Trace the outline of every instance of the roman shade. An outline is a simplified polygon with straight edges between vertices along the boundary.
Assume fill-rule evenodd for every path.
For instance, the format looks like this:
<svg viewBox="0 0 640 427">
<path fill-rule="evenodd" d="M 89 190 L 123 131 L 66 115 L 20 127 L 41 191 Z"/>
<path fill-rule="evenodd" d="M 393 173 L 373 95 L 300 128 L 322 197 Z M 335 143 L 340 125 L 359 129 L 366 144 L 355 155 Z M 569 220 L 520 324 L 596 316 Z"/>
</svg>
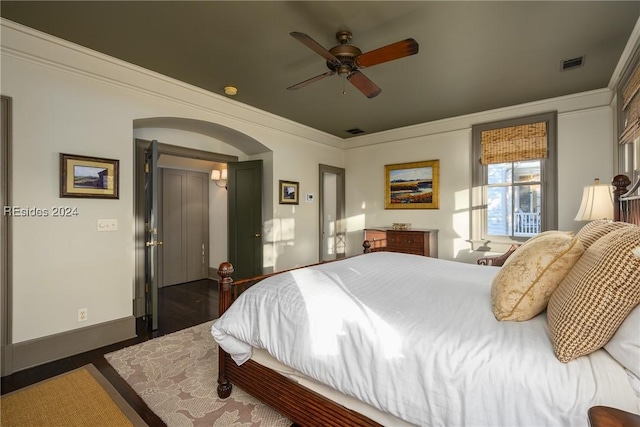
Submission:
<svg viewBox="0 0 640 427">
<path fill-rule="evenodd" d="M 481 139 L 482 151 L 480 160 L 483 165 L 540 159 L 547 158 L 547 138 L 548 133 L 546 121 L 486 130 L 481 132 Z"/>
<path fill-rule="evenodd" d="M 620 138 L 620 143 L 631 143 L 640 136 L 640 67 L 638 67 L 631 76 L 629 80 L 622 89 L 622 112 L 624 119 L 624 126 Z"/>
</svg>

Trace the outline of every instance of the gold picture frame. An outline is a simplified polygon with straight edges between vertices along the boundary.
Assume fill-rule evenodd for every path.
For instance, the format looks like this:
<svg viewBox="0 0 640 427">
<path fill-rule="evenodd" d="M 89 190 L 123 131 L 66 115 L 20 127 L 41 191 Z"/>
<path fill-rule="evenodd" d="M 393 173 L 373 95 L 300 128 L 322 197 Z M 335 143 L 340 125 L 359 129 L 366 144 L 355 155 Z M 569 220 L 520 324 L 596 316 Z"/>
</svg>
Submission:
<svg viewBox="0 0 640 427">
<path fill-rule="evenodd" d="M 385 165 L 385 209 L 439 209 L 439 160 L 429 160 L 425 161 L 397 164 Z"/>
<path fill-rule="evenodd" d="M 299 182 L 280 180 L 279 183 L 279 204 L 288 204 L 299 205 Z"/>
<path fill-rule="evenodd" d="M 65 198 L 94 198 L 115 199 L 119 199 L 119 160 L 92 157 L 60 153 L 60 197 Z"/>
</svg>

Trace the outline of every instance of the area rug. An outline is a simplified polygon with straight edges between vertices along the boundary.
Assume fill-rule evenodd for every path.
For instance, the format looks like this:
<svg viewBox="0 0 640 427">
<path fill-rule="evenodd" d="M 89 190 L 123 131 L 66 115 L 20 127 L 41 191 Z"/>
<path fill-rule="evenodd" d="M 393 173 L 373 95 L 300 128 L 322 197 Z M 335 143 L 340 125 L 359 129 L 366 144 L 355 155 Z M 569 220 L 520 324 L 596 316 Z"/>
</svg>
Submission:
<svg viewBox="0 0 640 427">
<path fill-rule="evenodd" d="M 80 368 L 3 395 L 0 400 L 0 424 L 4 427 L 14 426 L 18 427 L 69 426 L 102 426 L 106 427 L 123 426 L 148 426 L 92 364 Z"/>
<path fill-rule="evenodd" d="M 217 397 L 217 372 L 218 348 L 210 332 L 212 321 L 107 354 L 105 358 L 145 402 L 153 412 L 157 415 L 170 427 L 206 426 L 279 427 L 291 426 L 291 421 L 237 387 L 234 386 L 230 397 L 223 400 Z"/>
</svg>

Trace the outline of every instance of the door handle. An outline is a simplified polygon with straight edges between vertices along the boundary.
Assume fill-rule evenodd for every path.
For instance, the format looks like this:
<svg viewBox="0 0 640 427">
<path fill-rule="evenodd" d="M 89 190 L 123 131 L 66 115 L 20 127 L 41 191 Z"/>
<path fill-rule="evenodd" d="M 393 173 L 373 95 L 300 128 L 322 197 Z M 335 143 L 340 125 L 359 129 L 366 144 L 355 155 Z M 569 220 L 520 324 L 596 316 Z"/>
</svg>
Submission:
<svg viewBox="0 0 640 427">
<path fill-rule="evenodd" d="M 261 237 L 261 233 L 256 233 L 255 232 L 254 237 L 257 238 Z"/>
<path fill-rule="evenodd" d="M 163 244 L 163 242 L 161 241 L 149 241 L 151 242 L 146 242 L 146 246 L 148 247 L 155 246 L 162 246 Z"/>
</svg>

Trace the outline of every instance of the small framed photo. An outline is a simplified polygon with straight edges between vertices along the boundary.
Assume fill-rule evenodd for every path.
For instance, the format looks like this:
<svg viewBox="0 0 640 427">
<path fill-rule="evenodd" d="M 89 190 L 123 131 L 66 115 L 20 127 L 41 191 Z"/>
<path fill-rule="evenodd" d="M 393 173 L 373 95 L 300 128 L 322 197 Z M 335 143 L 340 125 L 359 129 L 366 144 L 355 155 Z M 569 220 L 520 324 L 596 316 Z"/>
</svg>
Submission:
<svg viewBox="0 0 640 427">
<path fill-rule="evenodd" d="M 389 165 L 385 165 L 385 209 L 438 209 L 439 205 L 439 160 L 430 160 L 426 161 Z"/>
<path fill-rule="evenodd" d="M 279 180 L 280 185 L 279 186 L 280 190 L 279 192 L 280 196 L 279 203 L 282 204 L 292 204 L 299 205 L 299 184 L 298 182 Z"/>
<path fill-rule="evenodd" d="M 119 160 L 107 159 L 60 153 L 60 197 L 75 198 L 94 198 L 119 199 Z"/>
</svg>

